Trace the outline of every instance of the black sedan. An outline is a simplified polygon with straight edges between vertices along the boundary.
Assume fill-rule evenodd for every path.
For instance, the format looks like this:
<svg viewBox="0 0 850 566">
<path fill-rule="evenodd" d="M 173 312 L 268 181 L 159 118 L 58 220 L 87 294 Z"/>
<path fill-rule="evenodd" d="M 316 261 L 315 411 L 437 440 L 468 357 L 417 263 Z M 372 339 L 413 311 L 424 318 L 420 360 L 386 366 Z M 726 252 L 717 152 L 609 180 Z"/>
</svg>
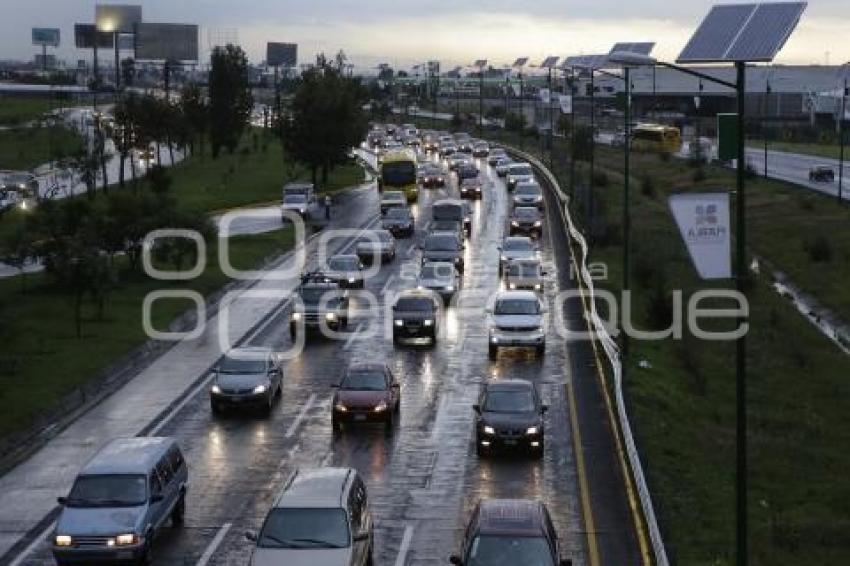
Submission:
<svg viewBox="0 0 850 566">
<path fill-rule="evenodd" d="M 478 404 L 473 406 L 476 413 L 476 448 L 479 456 L 488 454 L 498 449 L 517 450 L 525 451 L 538 458 L 542 457 L 544 450 L 544 414 L 549 408 L 541 402 L 533 383 L 523 380 L 509 379 L 487 383 L 483 390 Z"/>
</svg>

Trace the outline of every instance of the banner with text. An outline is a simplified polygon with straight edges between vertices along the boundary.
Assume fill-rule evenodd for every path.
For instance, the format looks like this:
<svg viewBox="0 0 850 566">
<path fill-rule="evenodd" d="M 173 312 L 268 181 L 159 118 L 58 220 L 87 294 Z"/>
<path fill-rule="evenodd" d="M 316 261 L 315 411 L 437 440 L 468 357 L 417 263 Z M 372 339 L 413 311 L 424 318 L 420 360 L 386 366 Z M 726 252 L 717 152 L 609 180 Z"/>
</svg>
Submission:
<svg viewBox="0 0 850 566">
<path fill-rule="evenodd" d="M 694 193 L 672 195 L 669 199 L 668 203 L 696 269 L 702 279 L 723 279 L 731 277 L 731 239 L 729 193 Z"/>
</svg>

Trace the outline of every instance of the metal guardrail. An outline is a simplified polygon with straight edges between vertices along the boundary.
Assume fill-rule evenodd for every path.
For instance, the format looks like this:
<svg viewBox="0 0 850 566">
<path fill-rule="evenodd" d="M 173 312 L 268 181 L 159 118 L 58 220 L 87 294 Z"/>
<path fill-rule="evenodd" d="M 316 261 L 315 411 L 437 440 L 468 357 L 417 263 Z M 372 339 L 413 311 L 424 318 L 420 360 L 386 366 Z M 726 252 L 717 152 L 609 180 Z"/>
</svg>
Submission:
<svg viewBox="0 0 850 566">
<path fill-rule="evenodd" d="M 562 215 L 571 238 L 581 248 L 581 257 L 578 263 L 581 278 L 590 296 L 588 317 L 607 357 L 612 369 L 614 384 L 615 402 L 619 424 L 633 480 L 636 487 L 643 515 L 646 522 L 655 562 L 659 566 L 669 566 L 669 562 L 661 533 L 657 521 L 651 496 L 634 439 L 624 400 L 622 384 L 622 368 L 619 349 L 614 338 L 610 336 L 596 309 L 594 282 L 587 267 L 588 247 L 583 235 L 576 227 L 569 212 L 569 196 L 564 193 L 555 177 L 543 163 L 532 155 L 509 146 L 504 147 L 525 160 L 543 173 L 562 205 Z"/>
</svg>

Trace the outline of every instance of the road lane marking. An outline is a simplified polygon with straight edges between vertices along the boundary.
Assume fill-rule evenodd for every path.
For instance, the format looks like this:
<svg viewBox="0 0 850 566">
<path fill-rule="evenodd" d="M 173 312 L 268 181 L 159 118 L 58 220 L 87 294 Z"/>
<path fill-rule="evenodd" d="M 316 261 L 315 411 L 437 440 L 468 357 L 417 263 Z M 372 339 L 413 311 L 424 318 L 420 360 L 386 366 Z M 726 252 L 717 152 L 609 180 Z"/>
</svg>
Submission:
<svg viewBox="0 0 850 566">
<path fill-rule="evenodd" d="M 225 537 L 232 526 L 232 523 L 227 522 L 220 528 L 196 564 L 196 566 L 206 566 L 214 553 Z"/>
<path fill-rule="evenodd" d="M 412 539 L 412 536 L 414 528 L 412 525 L 407 525 L 405 528 L 400 548 L 395 562 L 395 566 L 405 566 Z"/>
<path fill-rule="evenodd" d="M 10 566 L 20 566 L 36 549 L 42 542 L 47 542 L 46 540 L 49 535 L 56 527 L 56 522 L 54 521 L 43 530 L 23 551 L 10 562 Z"/>
<path fill-rule="evenodd" d="M 156 436 L 172 419 L 178 413 L 204 389 L 208 386 L 215 374 L 212 372 L 205 378 L 187 395 L 155 426 L 151 429 L 147 436 Z"/>
<path fill-rule="evenodd" d="M 307 412 L 313 404 L 317 394 L 311 394 L 294 420 L 287 431 L 285 437 L 288 438 L 292 438 L 295 434 L 301 423 L 305 417 Z"/>
<path fill-rule="evenodd" d="M 350 333 L 343 347 L 343 351 L 348 351 L 355 341 L 360 334 L 361 330 L 365 323 L 362 322 L 357 325 L 352 333 Z"/>
</svg>

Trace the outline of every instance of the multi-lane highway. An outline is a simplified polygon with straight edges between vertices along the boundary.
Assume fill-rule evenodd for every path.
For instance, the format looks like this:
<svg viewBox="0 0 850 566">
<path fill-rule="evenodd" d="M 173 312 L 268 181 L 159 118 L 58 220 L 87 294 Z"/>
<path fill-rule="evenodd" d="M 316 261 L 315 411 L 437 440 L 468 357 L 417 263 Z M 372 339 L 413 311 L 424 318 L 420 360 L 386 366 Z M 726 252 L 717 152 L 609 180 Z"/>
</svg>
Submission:
<svg viewBox="0 0 850 566">
<path fill-rule="evenodd" d="M 435 348 L 395 347 L 384 334 L 386 309 L 367 310 L 362 294 L 371 292 L 383 306 L 399 291 L 414 287 L 420 254 L 416 245 L 430 222 L 430 204 L 458 192 L 455 183 L 442 189 L 422 190 L 415 208 L 417 235 L 398 241 L 398 256 L 367 281 L 365 292 L 353 291 L 353 304 L 359 308 L 344 340 L 312 339 L 298 355 L 284 364 L 283 395 L 268 419 L 244 415 L 213 416 L 209 410 L 207 377 L 221 331 L 242 343 L 284 350 L 290 348 L 288 294 L 292 281 L 277 282 L 280 298 L 255 300 L 251 309 L 233 309 L 234 329 L 206 331 L 200 339 L 180 343 L 132 381 L 0 479 L 0 563 L 51 564 L 50 547 L 41 537 L 49 531 L 55 512 L 54 497 L 65 494 L 79 466 L 110 436 L 149 434 L 174 436 L 184 450 L 191 474 L 185 526 L 166 528 L 156 541 L 153 554 L 157 564 L 246 564 L 252 548 L 243 532 L 258 527 L 286 478 L 297 468 L 332 465 L 357 468 L 366 481 L 376 522 L 375 562 L 390 565 L 445 564 L 458 543 L 471 508 L 482 497 L 536 498 L 547 502 L 566 556 L 578 564 L 640 564 L 640 555 L 611 436 L 587 344 L 577 347 L 555 336 L 550 320 L 550 339 L 544 357 L 504 351 L 494 363 L 487 359 L 486 301 L 500 288 L 498 248 L 504 235 L 510 194 L 486 162 L 480 165 L 487 184 L 483 199 L 474 203 L 473 233 L 465 252 L 464 289 L 477 291 L 462 309 L 449 308 L 445 314 L 446 337 Z M 543 460 L 476 457 L 472 408 L 484 380 L 519 377 L 534 382 L 551 410 L 546 415 L 546 451 Z M 393 435 L 378 426 L 332 432 L 330 416 L 331 388 L 349 363 L 386 360 L 401 382 L 401 418 Z M 542 256 L 549 274 L 544 295 L 549 301 L 569 283 L 569 250 L 550 194 L 548 221 L 540 241 Z M 359 229 L 378 226 L 378 194 L 369 183 L 339 199 L 331 227 Z M 316 265 L 315 237 L 307 244 L 308 266 Z M 578 312 L 563 312 L 568 325 L 584 324 Z M 333 250 L 349 251 L 351 237 L 333 241 Z M 158 382 L 166 393 L 141 403 Z M 290 256 L 277 265 L 284 268 L 293 262 Z M 365 332 L 372 326 L 380 330 L 377 336 Z"/>
</svg>

